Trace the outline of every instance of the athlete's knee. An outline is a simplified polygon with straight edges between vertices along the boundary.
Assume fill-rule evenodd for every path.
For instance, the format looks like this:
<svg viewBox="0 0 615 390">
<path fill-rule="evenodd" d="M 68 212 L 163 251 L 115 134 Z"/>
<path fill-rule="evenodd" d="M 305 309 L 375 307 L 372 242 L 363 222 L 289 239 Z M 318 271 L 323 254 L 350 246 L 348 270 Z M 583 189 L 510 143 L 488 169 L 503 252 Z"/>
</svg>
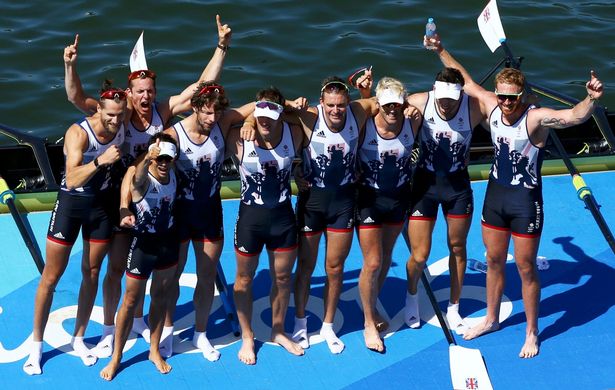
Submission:
<svg viewBox="0 0 615 390">
<path fill-rule="evenodd" d="M 369 274 L 374 274 L 378 272 L 381 268 L 382 266 L 382 260 L 383 259 L 378 256 L 373 256 L 375 257 L 368 258 L 364 258 L 364 264 L 363 262 L 362 272 L 365 272 Z"/>
<path fill-rule="evenodd" d="M 529 282 L 534 282 L 538 280 L 538 276 L 536 271 L 536 267 L 533 262 L 529 261 L 525 261 L 521 262 L 517 261 L 517 268 L 522 281 Z"/>
<path fill-rule="evenodd" d="M 252 284 L 253 280 L 253 276 L 248 274 L 237 274 L 235 280 L 234 287 L 234 291 L 247 291 L 250 287 Z"/>
</svg>

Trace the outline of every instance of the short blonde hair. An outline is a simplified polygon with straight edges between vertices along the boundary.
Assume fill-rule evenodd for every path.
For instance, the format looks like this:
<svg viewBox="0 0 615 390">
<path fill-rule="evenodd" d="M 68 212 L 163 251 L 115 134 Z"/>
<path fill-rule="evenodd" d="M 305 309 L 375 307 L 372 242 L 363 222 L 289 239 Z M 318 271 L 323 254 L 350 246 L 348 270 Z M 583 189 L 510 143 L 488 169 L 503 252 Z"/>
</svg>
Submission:
<svg viewBox="0 0 615 390">
<path fill-rule="evenodd" d="M 402 82 L 394 78 L 390 77 L 382 77 L 379 81 L 376 87 L 376 98 L 380 97 L 384 90 L 388 89 L 397 94 L 402 95 L 406 99 L 407 92 Z"/>
<path fill-rule="evenodd" d="M 511 68 L 505 68 L 496 74 L 496 75 L 494 80 L 496 87 L 498 83 L 504 83 L 509 84 L 516 85 L 524 89 L 525 83 L 525 77 L 521 71 L 517 69 Z"/>
</svg>

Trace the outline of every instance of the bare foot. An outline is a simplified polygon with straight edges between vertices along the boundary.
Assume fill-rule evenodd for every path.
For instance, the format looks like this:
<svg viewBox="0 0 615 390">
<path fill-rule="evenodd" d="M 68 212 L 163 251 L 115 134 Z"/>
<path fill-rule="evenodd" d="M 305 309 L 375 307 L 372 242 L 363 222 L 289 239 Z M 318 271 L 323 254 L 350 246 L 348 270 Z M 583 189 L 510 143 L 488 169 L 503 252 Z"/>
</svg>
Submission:
<svg viewBox="0 0 615 390">
<path fill-rule="evenodd" d="M 107 365 L 107 366 L 100 371 L 100 377 L 108 381 L 111 381 L 114 377 L 120 365 L 120 362 L 116 362 L 113 358 Z"/>
<path fill-rule="evenodd" d="M 160 373 L 165 374 L 169 373 L 171 371 L 172 367 L 172 366 L 167 363 L 164 359 L 160 353 L 156 354 L 150 352 L 148 358 L 156 367 Z"/>
<path fill-rule="evenodd" d="M 384 351 L 384 345 L 382 340 L 380 337 L 378 330 L 376 325 L 376 327 L 366 327 L 364 331 L 364 336 L 366 347 L 371 350 L 381 353 Z"/>
<path fill-rule="evenodd" d="M 284 333 L 272 333 L 271 341 L 276 343 L 283 347 L 287 351 L 292 354 L 297 356 L 301 356 L 305 353 L 303 348 L 299 344 L 294 342 Z"/>
<path fill-rule="evenodd" d="M 238 353 L 238 357 L 240 361 L 248 365 L 254 365 L 256 362 L 255 347 L 253 338 L 242 338 L 242 345 Z"/>
<path fill-rule="evenodd" d="M 495 331 L 499 329 L 499 322 L 487 322 L 486 320 L 469 329 L 462 335 L 465 340 L 470 340 L 478 337 L 484 334 Z"/>
<path fill-rule="evenodd" d="M 537 332 L 527 332 L 525 342 L 519 354 L 519 358 L 532 358 L 539 354 L 539 341 L 538 337 Z"/>
<path fill-rule="evenodd" d="M 377 311 L 375 316 L 376 320 L 376 328 L 378 332 L 382 332 L 386 331 L 389 327 L 389 324 Z"/>
</svg>

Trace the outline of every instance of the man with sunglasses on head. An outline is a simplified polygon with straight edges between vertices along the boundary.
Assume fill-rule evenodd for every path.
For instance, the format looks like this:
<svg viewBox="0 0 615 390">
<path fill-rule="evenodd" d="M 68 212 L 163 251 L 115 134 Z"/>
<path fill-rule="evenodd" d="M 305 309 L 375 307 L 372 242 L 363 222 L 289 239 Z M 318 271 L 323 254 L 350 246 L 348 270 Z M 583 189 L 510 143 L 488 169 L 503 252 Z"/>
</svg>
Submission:
<svg viewBox="0 0 615 390">
<path fill-rule="evenodd" d="M 124 141 L 124 118 L 127 104 L 125 91 L 114 87 L 107 80 L 101 91 L 96 113 L 69 127 L 64 138 L 65 170 L 57 200 L 51 215 L 46 244 L 46 263 L 36 292 L 34 313 L 33 340 L 29 357 L 22 368 L 29 375 L 41 374 L 42 341 L 51 306 L 55 288 L 66 268 L 72 248 L 81 229 L 83 239 L 82 280 L 79 292 L 77 315 L 71 346 L 87 367 L 93 365 L 97 359 L 86 346 L 83 340 L 98 288 L 98 277 L 101 264 L 107 252 L 112 235 L 113 217 L 117 212 L 108 201 L 116 184 L 112 182 L 111 168 L 121 159 L 120 147 Z"/>
<path fill-rule="evenodd" d="M 284 109 L 285 100 L 278 88 L 270 87 L 257 92 L 254 112 L 256 133 L 252 140 L 241 140 L 238 132 L 232 132 L 227 146 L 238 165 L 241 177 L 241 201 L 235 231 L 235 248 L 237 267 L 234 289 L 234 295 L 242 336 L 242 344 L 238 354 L 239 360 L 248 365 L 256 364 L 254 336 L 251 322 L 253 301 L 252 286 L 261 250 L 265 247 L 267 251 L 272 282 L 270 297 L 272 317 L 271 341 L 278 344 L 294 356 L 304 355 L 304 349 L 288 337 L 283 329 L 292 287 L 292 270 L 297 256 L 297 225 L 291 202 L 291 185 L 290 178 L 294 159 L 301 154 L 304 135 L 300 125 L 292 125 L 282 120 L 281 115 Z"/>
<path fill-rule="evenodd" d="M 359 289 L 364 313 L 365 323 L 364 338 L 367 348 L 379 352 L 384 352 L 384 344 L 379 333 L 388 329 L 388 324 L 379 314 L 376 307 L 377 298 L 392 262 L 392 250 L 403 227 L 409 205 L 412 174 L 411 156 L 417 132 L 420 127 L 422 118 L 419 114 L 407 119 L 403 112 L 407 108 L 405 87 L 399 80 L 389 77 L 383 77 L 376 86 L 376 98 L 379 110 L 377 114 L 367 120 L 364 136 L 359 146 L 358 156 L 361 169 L 357 194 L 357 220 L 359 241 L 363 255 L 363 265 L 359 278 Z M 357 84 L 363 96 L 368 96 L 362 91 L 371 89 L 371 82 L 364 88 L 359 77 Z"/>
<path fill-rule="evenodd" d="M 306 307 L 309 295 L 311 276 L 315 270 L 319 243 L 322 233 L 326 233 L 327 242 L 325 260 L 327 278 L 324 295 L 325 301 L 325 315 L 320 332 L 332 353 L 337 354 L 342 352 L 345 346 L 333 331 L 333 322 L 342 288 L 344 263 L 349 252 L 353 236 L 355 205 L 356 158 L 360 137 L 368 117 L 374 115 L 378 110 L 375 100 L 363 99 L 351 102 L 348 87 L 341 78 L 329 77 L 322 82 L 319 106 L 296 111 L 302 123 L 304 131 L 309 143 L 304 152 L 305 177 L 309 185 L 308 190 L 300 191 L 297 203 L 297 216 L 300 235 L 294 294 L 296 313 L 293 340 L 305 348 L 309 347 L 307 328 Z"/>
<path fill-rule="evenodd" d="M 219 360 L 220 354 L 210 343 L 206 336 L 206 328 L 214 296 L 214 285 L 217 272 L 217 267 L 223 247 L 223 219 L 220 193 L 221 183 L 221 170 L 223 162 L 231 154 L 225 143 L 233 126 L 241 123 L 254 110 L 254 103 L 250 103 L 236 109 L 229 109 L 229 101 L 222 86 L 212 81 L 205 81 L 197 85 L 193 92 L 191 100 L 192 114 L 164 131 L 174 139 L 179 145 L 178 159 L 176 163 L 179 177 L 178 198 L 176 209 L 180 245 L 179 260 L 171 291 L 171 302 L 166 315 L 162 349 L 163 356 L 168 357 L 172 355 L 173 327 L 173 318 L 176 302 L 179 296 L 179 279 L 186 263 L 189 245 L 192 241 L 196 261 L 197 283 L 194 291 L 195 327 L 193 345 L 201 351 L 207 360 L 214 361 Z"/>
<path fill-rule="evenodd" d="M 445 68 L 437 74 L 432 91 L 416 93 L 408 97 L 408 103 L 418 108 L 423 116 L 419 139 L 420 153 L 414 177 L 408 221 L 408 233 L 411 249 L 411 254 L 406 265 L 408 282 L 404 318 L 407 325 L 411 328 L 420 327 L 420 320 L 418 302 L 418 284 L 432 247 L 432 237 L 439 209 L 441 206 L 447 225 L 447 244 L 449 252 L 450 291 L 447 313 L 447 320 L 451 329 L 461 332 L 465 329 L 465 324 L 459 314 L 459 302 L 465 274 L 467 259 L 466 245 L 473 211 L 473 196 L 467 166 L 473 129 L 480 123 L 481 117 L 478 100 L 467 95 L 463 91 L 464 78 L 458 70 L 453 68 Z"/>
<path fill-rule="evenodd" d="M 218 34 L 218 44 L 212 57 L 197 82 L 190 85 L 181 93 L 158 102 L 156 98 L 156 73 L 147 69 L 132 71 L 128 76 L 129 111 L 126 117 L 126 140 L 122 147 L 122 160 L 124 169 L 118 170 L 117 175 L 122 176 L 137 157 L 146 151 L 149 138 L 164 129 L 176 115 L 190 110 L 190 99 L 198 83 L 205 80 L 217 80 L 221 72 L 226 53 L 230 43 L 232 33 L 229 25 L 221 23 L 220 15 L 216 15 Z M 135 218 L 128 208 L 130 201 L 130 193 L 126 187 L 121 194 L 119 225 L 126 229 L 117 229 L 110 251 L 110 259 L 103 283 L 104 317 L 103 335 L 95 351 L 99 357 L 108 357 L 112 354 L 114 327 L 114 318 L 121 294 L 121 281 L 131 236 L 128 229 L 134 224 Z M 65 75 L 65 86 L 69 101 L 84 112 L 89 113 L 96 109 L 96 101 L 84 93 L 76 68 L 76 64 L 79 36 L 77 35 L 73 44 L 66 47 L 64 51 Z M 149 343 L 149 330 L 143 318 L 142 307 L 137 307 L 133 328 L 135 332 L 141 334 Z"/>
<path fill-rule="evenodd" d="M 135 309 L 143 300 L 148 279 L 153 274 L 150 290 L 151 300 L 149 312 L 149 322 L 151 329 L 151 338 L 149 359 L 161 373 L 166 374 L 172 369 L 161 355 L 159 347 L 166 310 L 170 302 L 168 291 L 171 287 L 171 282 L 175 274 L 178 256 L 179 243 L 175 229 L 173 210 L 176 196 L 177 180 L 172 164 L 176 154 L 176 141 L 166 133 L 159 133 L 151 137 L 147 154 L 137 165 L 130 184 L 132 199 L 131 208 L 136 216 L 135 224 L 126 266 L 126 288 L 121 307 L 118 312 L 112 359 L 100 373 L 101 378 L 111 381 L 120 367 L 124 347 L 131 330 Z"/>
<path fill-rule="evenodd" d="M 518 69 L 504 68 L 495 77 L 495 92 L 488 91 L 474 81 L 466 70 L 442 46 L 438 35 L 429 40 L 445 65 L 459 69 L 465 78 L 464 91 L 479 100 L 484 127 L 490 129 L 495 152 L 494 160 L 489 177 L 482 214 L 482 233 L 487 252 L 487 314 L 484 320 L 464 333 L 464 339 L 469 340 L 499 329 L 499 313 L 505 280 L 506 259 L 511 235 L 514 243 L 514 257 L 521 280 L 523 301 L 527 322 L 525 340 L 519 354 L 520 358 L 531 358 L 539 354 L 538 317 L 540 294 L 540 283 L 536 268 L 536 258 L 544 220 L 541 176 L 540 171 L 545 147 L 550 129 L 560 129 L 580 124 L 587 120 L 594 110 L 597 100 L 603 96 L 603 85 L 592 69 L 586 88 L 587 96 L 572 108 L 557 110 L 549 108 L 537 108 L 525 99 L 525 76 Z"/>
</svg>

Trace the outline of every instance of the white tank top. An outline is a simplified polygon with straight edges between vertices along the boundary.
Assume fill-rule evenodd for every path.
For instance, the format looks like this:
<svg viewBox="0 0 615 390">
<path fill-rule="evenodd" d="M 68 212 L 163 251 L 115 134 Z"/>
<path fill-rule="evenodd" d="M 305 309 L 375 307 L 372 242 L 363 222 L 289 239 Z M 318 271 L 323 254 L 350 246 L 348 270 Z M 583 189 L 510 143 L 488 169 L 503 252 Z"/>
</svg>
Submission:
<svg viewBox="0 0 615 390">
<path fill-rule="evenodd" d="M 534 146 L 529 138 L 527 127 L 527 118 L 529 111 L 536 107 L 531 105 L 515 123 L 509 126 L 503 123 L 501 109 L 497 105 L 490 115 L 489 120 L 492 142 L 495 148 L 494 159 L 490 173 L 490 178 L 505 186 L 510 187 L 522 186 L 526 188 L 535 188 L 541 185 L 540 171 L 543 159 L 543 149 Z"/>
<path fill-rule="evenodd" d="M 150 124 L 147 129 L 143 130 L 137 129 L 130 120 L 125 131 L 125 142 L 122 148 L 122 161 L 125 167 L 130 166 L 135 161 L 138 156 L 147 151 L 150 138 L 164 129 L 164 124 L 158 112 L 155 102 L 152 106 L 152 119 Z"/>
<path fill-rule="evenodd" d="M 174 125 L 178 140 L 179 150 L 179 156 L 175 166 L 178 168 L 179 178 L 178 199 L 201 202 L 206 203 L 217 194 L 218 194 L 221 186 L 220 179 L 220 174 L 225 154 L 225 144 L 223 136 L 218 123 L 215 124 L 206 140 L 200 144 L 196 144 L 190 139 L 181 122 Z"/>
<path fill-rule="evenodd" d="M 378 133 L 374 119 L 370 118 L 367 122 L 366 127 L 365 138 L 359 150 L 359 157 L 362 169 L 361 176 L 361 184 L 387 193 L 391 193 L 408 184 L 411 178 L 412 170 L 410 158 L 414 141 L 413 129 L 409 119 L 404 118 L 402 128 L 396 137 L 389 139 L 385 139 Z"/>
<path fill-rule="evenodd" d="M 270 208 L 274 208 L 290 200 L 291 196 L 290 175 L 295 154 L 293 139 L 288 123 L 283 123 L 283 131 L 281 141 L 272 149 L 266 149 L 256 145 L 253 141 L 243 141 L 243 153 L 239 168 L 241 180 L 241 201 L 246 204 Z"/>
<path fill-rule="evenodd" d="M 349 105 L 346 111 L 346 121 L 344 127 L 338 132 L 331 131 L 326 123 L 322 106 L 318 104 L 318 117 L 308 146 L 310 159 L 310 172 L 308 178 L 315 187 L 332 189 L 353 183 L 355 178 L 355 163 L 359 137 L 359 128 Z"/>
<path fill-rule="evenodd" d="M 177 183 L 175 173 L 172 168 L 169 172 L 169 180 L 167 184 L 160 183 L 152 174 L 148 172 L 149 185 L 142 199 L 137 202 L 132 202 L 137 220 L 134 228 L 137 232 L 150 234 L 157 233 L 164 233 L 170 229 L 173 225 L 173 219 L 172 212 L 176 194 Z"/>
<path fill-rule="evenodd" d="M 430 90 L 424 112 L 423 122 L 420 132 L 421 155 L 418 166 L 433 172 L 447 174 L 466 169 L 472 134 L 472 126 L 470 118 L 469 97 L 462 91 L 459 108 L 455 116 L 449 120 L 443 119 L 438 112 L 433 91 Z"/>
<path fill-rule="evenodd" d="M 102 154 L 114 144 L 121 148 L 125 136 L 123 123 L 113 139 L 104 144 L 99 141 L 89 123 L 86 117 L 79 124 L 82 130 L 86 133 L 88 140 L 87 150 L 83 154 L 82 164 L 84 165 L 89 163 Z M 61 189 L 75 195 L 94 195 L 99 192 L 111 189 L 112 185 L 112 166 L 100 167 L 94 175 L 84 186 L 76 188 L 72 190 L 68 190 L 66 186 L 66 178 L 64 173 L 61 183 Z"/>
</svg>

